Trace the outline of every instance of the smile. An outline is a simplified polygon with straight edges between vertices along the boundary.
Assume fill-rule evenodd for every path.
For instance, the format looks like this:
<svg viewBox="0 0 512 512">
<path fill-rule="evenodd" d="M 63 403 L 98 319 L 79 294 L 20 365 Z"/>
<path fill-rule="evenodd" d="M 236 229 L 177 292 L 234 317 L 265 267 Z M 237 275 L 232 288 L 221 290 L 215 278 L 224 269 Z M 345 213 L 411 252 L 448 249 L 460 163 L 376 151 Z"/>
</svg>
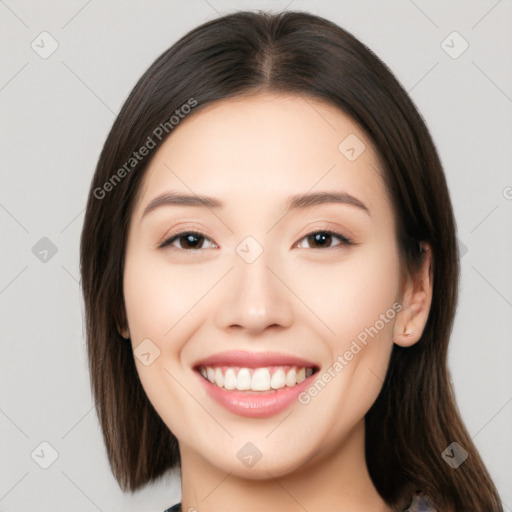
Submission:
<svg viewBox="0 0 512 512">
<path fill-rule="evenodd" d="M 263 353 L 231 351 L 215 355 L 197 363 L 193 367 L 208 395 L 216 402 L 232 413 L 242 416 L 257 418 L 270 417 L 282 411 L 291 405 L 297 398 L 300 392 L 310 385 L 310 381 L 318 370 L 318 366 L 308 361 L 292 356 L 275 353 Z"/>
<path fill-rule="evenodd" d="M 258 368 L 222 367 L 218 367 L 206 366 L 199 369 L 202 376 L 217 387 L 228 390 L 249 391 L 269 391 L 272 389 L 277 390 L 286 387 L 292 387 L 300 383 L 313 374 L 314 369 L 310 367 L 286 366 L 262 367 Z"/>
</svg>

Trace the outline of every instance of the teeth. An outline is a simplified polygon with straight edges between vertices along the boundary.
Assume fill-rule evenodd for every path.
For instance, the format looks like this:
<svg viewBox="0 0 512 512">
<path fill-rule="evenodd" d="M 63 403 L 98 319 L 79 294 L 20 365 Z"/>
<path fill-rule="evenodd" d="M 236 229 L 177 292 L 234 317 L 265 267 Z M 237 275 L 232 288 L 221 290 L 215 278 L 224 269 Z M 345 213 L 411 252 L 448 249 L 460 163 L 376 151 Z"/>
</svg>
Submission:
<svg viewBox="0 0 512 512">
<path fill-rule="evenodd" d="M 296 384 L 296 372 L 295 368 L 293 368 L 287 372 L 286 377 L 286 385 L 290 387 Z"/>
<path fill-rule="evenodd" d="M 237 378 L 237 384 L 236 386 L 237 390 L 250 390 L 251 388 L 251 384 L 252 378 L 248 369 L 246 368 L 242 368 L 239 372 Z"/>
<path fill-rule="evenodd" d="M 252 378 L 251 387 L 252 391 L 265 391 L 270 389 L 271 379 L 269 370 L 266 368 L 258 368 L 254 373 Z"/>
<path fill-rule="evenodd" d="M 305 379 L 313 374 L 313 368 L 297 367 L 285 366 L 287 367 L 268 367 L 252 369 L 247 368 L 225 367 L 201 367 L 200 372 L 203 377 L 216 386 L 229 390 L 234 390 L 245 391 L 249 390 L 256 391 L 264 391 L 277 390 L 286 387 L 291 387 L 304 381 Z"/>
<path fill-rule="evenodd" d="M 232 390 L 236 388 L 237 378 L 235 373 L 233 369 L 229 368 L 226 372 L 224 382 L 224 388 L 228 390 Z"/>
<path fill-rule="evenodd" d="M 219 387 L 223 387 L 224 383 L 224 376 L 221 369 L 220 368 L 216 368 L 215 373 L 215 384 Z"/>
<path fill-rule="evenodd" d="M 272 389 L 279 389 L 285 387 L 286 383 L 286 377 L 285 373 L 283 369 L 279 368 L 273 375 L 271 379 L 271 385 Z"/>
</svg>

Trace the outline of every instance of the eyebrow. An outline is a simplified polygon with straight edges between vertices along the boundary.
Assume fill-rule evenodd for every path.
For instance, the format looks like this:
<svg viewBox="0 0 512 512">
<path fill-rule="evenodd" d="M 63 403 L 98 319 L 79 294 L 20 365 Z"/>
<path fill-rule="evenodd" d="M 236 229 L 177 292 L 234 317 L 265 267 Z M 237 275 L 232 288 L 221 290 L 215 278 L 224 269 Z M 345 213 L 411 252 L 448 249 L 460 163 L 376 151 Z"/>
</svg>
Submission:
<svg viewBox="0 0 512 512">
<path fill-rule="evenodd" d="M 327 192 L 319 192 L 300 194 L 289 197 L 285 203 L 285 210 L 303 209 L 319 205 L 333 203 L 344 204 L 354 206 L 367 213 L 371 217 L 371 211 L 365 204 L 355 197 L 343 191 L 329 191 Z M 193 195 L 167 191 L 157 196 L 148 203 L 143 212 L 141 218 L 153 211 L 162 206 L 196 206 L 205 207 L 213 209 L 219 209 L 225 206 L 223 202 L 215 198 L 209 196 L 194 194 Z"/>
</svg>

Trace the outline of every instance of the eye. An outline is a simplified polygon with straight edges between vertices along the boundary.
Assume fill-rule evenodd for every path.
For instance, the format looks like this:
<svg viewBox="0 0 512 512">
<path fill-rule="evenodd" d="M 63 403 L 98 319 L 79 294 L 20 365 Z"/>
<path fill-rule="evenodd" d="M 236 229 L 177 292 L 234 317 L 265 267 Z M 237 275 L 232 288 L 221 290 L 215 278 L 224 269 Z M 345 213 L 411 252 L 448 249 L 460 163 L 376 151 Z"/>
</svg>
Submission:
<svg viewBox="0 0 512 512">
<path fill-rule="evenodd" d="M 311 242 L 316 246 L 308 248 L 319 249 L 332 249 L 337 246 L 342 245 L 354 245 L 354 243 L 349 239 L 340 234 L 327 230 L 323 230 L 310 233 L 310 234 L 305 236 L 302 240 Z M 332 242 L 333 238 L 341 241 L 337 244 L 329 246 Z M 296 246 L 300 248 L 300 243 Z"/>
<path fill-rule="evenodd" d="M 184 231 L 173 235 L 158 246 L 161 248 L 168 246 L 173 246 L 175 242 L 178 242 L 178 247 L 174 246 L 175 248 L 183 250 L 190 250 L 195 251 L 200 249 L 204 249 L 204 241 L 207 240 L 211 242 L 213 247 L 218 247 L 210 239 L 200 232 L 194 231 Z M 306 236 L 298 243 L 294 246 L 300 247 L 302 240 L 312 242 L 315 246 L 305 248 L 322 249 L 331 249 L 340 245 L 354 245 L 354 242 L 340 234 L 326 230 L 313 232 Z M 339 243 L 332 246 L 333 239 L 338 239 Z"/>
<path fill-rule="evenodd" d="M 192 231 L 185 231 L 178 233 L 167 239 L 159 245 L 159 249 L 171 245 L 173 245 L 176 240 L 180 246 L 175 248 L 184 250 L 197 250 L 203 248 L 201 241 L 207 240 L 212 241 L 207 237 L 200 232 Z"/>
</svg>

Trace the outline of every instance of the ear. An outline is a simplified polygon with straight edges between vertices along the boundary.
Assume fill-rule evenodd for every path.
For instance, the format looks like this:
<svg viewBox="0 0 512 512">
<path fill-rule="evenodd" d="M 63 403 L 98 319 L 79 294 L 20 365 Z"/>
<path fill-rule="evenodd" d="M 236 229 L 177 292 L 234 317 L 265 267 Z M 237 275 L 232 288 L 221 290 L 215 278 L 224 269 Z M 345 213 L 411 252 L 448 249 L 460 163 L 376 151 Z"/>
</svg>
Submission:
<svg viewBox="0 0 512 512">
<path fill-rule="evenodd" d="M 119 329 L 118 327 L 118 331 L 123 338 L 127 340 L 131 339 L 130 338 L 130 334 L 129 329 L 125 328 L 123 329 Z"/>
<path fill-rule="evenodd" d="M 433 285 L 433 269 L 432 252 L 428 243 L 421 242 L 420 245 L 422 251 L 422 262 L 420 270 L 413 276 L 407 276 L 404 284 L 402 288 L 402 296 L 399 300 L 403 308 L 398 314 L 394 327 L 394 332 L 393 341 L 398 345 L 405 347 L 411 346 L 419 341 L 428 319 L 432 299 Z"/>
<path fill-rule="evenodd" d="M 116 324 L 118 332 L 121 336 L 127 340 L 131 339 L 130 338 L 130 332 L 128 327 L 127 326 L 126 316 L 124 312 L 123 312 L 122 316 L 122 320 L 116 320 Z"/>
</svg>

